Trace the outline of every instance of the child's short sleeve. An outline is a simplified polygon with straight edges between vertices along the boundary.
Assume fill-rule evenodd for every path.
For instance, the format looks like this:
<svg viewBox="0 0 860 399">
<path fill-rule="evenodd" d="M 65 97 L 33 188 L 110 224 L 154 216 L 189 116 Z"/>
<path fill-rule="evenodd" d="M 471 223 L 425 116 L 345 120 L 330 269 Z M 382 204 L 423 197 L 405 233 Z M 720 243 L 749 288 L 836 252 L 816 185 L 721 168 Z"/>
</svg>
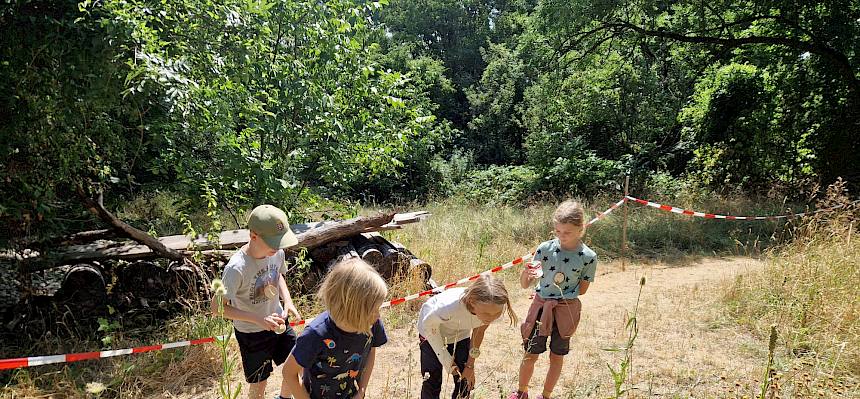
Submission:
<svg viewBox="0 0 860 399">
<path fill-rule="evenodd" d="M 585 264 L 582 271 L 581 276 L 581 280 L 589 282 L 593 282 L 596 276 L 597 258 L 596 256 L 592 256 L 589 260 L 585 260 Z"/>
<path fill-rule="evenodd" d="M 287 273 L 287 269 L 285 257 L 285 253 L 283 249 L 281 249 L 277 255 L 279 264 L 279 273 L 283 275 Z"/>
<path fill-rule="evenodd" d="M 323 340 L 315 330 L 311 328 L 306 328 L 299 336 L 292 351 L 292 354 L 298 364 L 308 370 L 314 363 L 317 357 L 323 349 L 322 344 Z"/>
<path fill-rule="evenodd" d="M 236 296 L 240 286 L 243 280 L 241 273 L 236 269 L 232 267 L 226 267 L 222 275 L 222 281 L 225 287 L 226 291 L 224 298 L 229 299 L 227 300 L 235 301 L 237 297 Z"/>
<path fill-rule="evenodd" d="M 548 254 L 549 248 L 549 242 L 544 242 L 539 244 L 534 253 L 532 261 L 541 261 L 541 262 L 545 261 Z"/>
<path fill-rule="evenodd" d="M 388 339 L 386 332 L 381 320 L 377 320 L 374 324 L 371 329 L 372 335 L 373 335 L 371 343 L 372 347 L 379 347 L 387 343 Z"/>
</svg>

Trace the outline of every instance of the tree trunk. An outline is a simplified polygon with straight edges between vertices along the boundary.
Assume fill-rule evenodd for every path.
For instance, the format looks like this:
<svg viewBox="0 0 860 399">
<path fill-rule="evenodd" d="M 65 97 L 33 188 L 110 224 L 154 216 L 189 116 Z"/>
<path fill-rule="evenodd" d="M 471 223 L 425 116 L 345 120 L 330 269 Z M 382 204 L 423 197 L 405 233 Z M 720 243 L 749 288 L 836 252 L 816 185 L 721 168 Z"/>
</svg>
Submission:
<svg viewBox="0 0 860 399">
<path fill-rule="evenodd" d="M 77 189 L 78 194 L 89 211 L 102 220 L 125 234 L 130 238 L 148 247 L 154 252 L 166 258 L 173 260 L 181 260 L 185 257 L 180 253 L 172 249 L 168 248 L 157 239 L 151 236 L 145 232 L 130 225 L 117 218 L 103 206 L 100 200 L 96 201 L 91 198 L 84 192 L 83 188 L 79 185 Z"/>
<path fill-rule="evenodd" d="M 370 228 L 378 227 L 390 223 L 394 216 L 393 212 L 371 216 L 359 217 L 342 221 L 332 222 L 322 222 L 305 232 L 297 234 L 298 244 L 288 249 L 295 250 L 302 247 L 311 248 L 315 247 L 363 232 Z"/>
<path fill-rule="evenodd" d="M 370 240 L 366 234 L 359 234 L 351 238 L 351 242 L 362 259 L 369 264 L 378 270 L 384 264 L 384 257 L 382 253 L 374 242 Z"/>
</svg>

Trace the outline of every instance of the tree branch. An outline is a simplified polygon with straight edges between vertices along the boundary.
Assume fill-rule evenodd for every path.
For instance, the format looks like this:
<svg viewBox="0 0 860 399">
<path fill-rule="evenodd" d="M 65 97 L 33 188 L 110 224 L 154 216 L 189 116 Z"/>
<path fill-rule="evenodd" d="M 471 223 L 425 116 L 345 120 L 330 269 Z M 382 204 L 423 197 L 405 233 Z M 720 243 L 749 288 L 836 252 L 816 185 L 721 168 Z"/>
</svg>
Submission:
<svg viewBox="0 0 860 399">
<path fill-rule="evenodd" d="M 555 62 L 550 62 L 549 65 L 544 65 L 549 69 L 558 69 L 562 59 L 567 53 L 576 49 L 587 38 L 596 34 L 609 30 L 611 30 L 602 25 L 591 30 L 577 33 L 571 36 L 562 43 L 559 47 L 555 49 L 551 58 Z M 565 63 L 564 68 L 576 61 L 583 59 L 592 52 L 596 50 L 599 46 L 615 36 L 614 32 L 607 38 L 603 38 L 596 44 L 592 46 L 578 57 Z"/>
<path fill-rule="evenodd" d="M 603 37 L 597 41 L 580 55 L 564 63 L 564 64 L 560 69 L 564 70 L 573 63 L 578 62 L 582 60 L 590 54 L 598 49 L 601 45 L 617 36 L 613 32 Z"/>
<path fill-rule="evenodd" d="M 819 55 L 832 63 L 840 75 L 847 81 L 849 88 L 856 96 L 860 95 L 860 83 L 848 58 L 845 54 L 819 41 L 809 41 L 782 37 L 760 36 L 752 36 L 733 38 L 726 38 L 710 36 L 691 36 L 661 29 L 654 30 L 646 29 L 634 24 L 624 21 L 616 21 L 602 24 L 608 29 L 622 29 L 632 31 L 640 35 L 664 38 L 687 43 L 710 44 L 719 45 L 731 48 L 736 48 L 752 44 L 765 44 L 783 46 Z"/>
<path fill-rule="evenodd" d="M 145 232 L 134 227 L 117 218 L 102 205 L 101 200 L 101 194 L 99 200 L 95 200 L 86 194 L 82 186 L 78 184 L 77 189 L 77 193 L 83 202 L 86 208 L 94 215 L 135 241 L 150 248 L 152 251 L 168 259 L 180 261 L 186 258 L 182 254 L 172 249 L 168 248 L 158 240 Z"/>
</svg>

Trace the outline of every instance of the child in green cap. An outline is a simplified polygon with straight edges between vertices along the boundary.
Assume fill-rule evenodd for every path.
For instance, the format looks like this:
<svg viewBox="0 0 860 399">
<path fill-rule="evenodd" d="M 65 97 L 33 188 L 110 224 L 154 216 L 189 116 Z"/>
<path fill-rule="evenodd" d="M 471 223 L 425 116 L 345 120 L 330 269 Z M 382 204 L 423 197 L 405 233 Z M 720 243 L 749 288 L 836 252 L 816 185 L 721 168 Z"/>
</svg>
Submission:
<svg viewBox="0 0 860 399">
<path fill-rule="evenodd" d="M 283 276 L 286 271 L 284 249 L 299 243 L 290 228 L 286 214 L 275 206 L 261 204 L 252 211 L 248 220 L 250 241 L 233 254 L 223 270 L 222 279 L 227 293 L 223 297 L 223 317 L 233 320 L 236 338 L 239 346 L 246 381 L 250 384 L 248 397 L 252 399 L 264 398 L 267 378 L 273 370 L 272 362 L 279 366 L 286 360 L 295 343 L 296 335 L 288 321 L 288 313 L 292 313 L 298 321 L 302 318 L 294 305 Z M 289 398 L 290 394 L 287 384 L 282 384 L 278 398 Z M 211 303 L 212 313 L 217 313 L 220 305 L 215 296 Z"/>
</svg>

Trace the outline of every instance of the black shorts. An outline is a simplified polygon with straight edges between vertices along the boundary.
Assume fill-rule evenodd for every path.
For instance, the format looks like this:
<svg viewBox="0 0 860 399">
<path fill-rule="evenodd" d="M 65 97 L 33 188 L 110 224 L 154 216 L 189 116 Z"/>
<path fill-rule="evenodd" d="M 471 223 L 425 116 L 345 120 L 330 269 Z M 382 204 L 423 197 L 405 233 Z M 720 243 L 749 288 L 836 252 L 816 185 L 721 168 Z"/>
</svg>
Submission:
<svg viewBox="0 0 860 399">
<path fill-rule="evenodd" d="M 543 336 L 539 336 L 539 323 L 535 323 L 528 339 L 523 341 L 524 350 L 528 353 L 533 354 L 540 354 L 546 352 L 547 348 L 547 339 L 551 338 L 549 347 L 552 354 L 563 356 L 569 354 L 570 342 L 570 337 L 566 338 L 561 337 L 557 326 L 554 322 L 550 337 Z M 537 318 L 539 321 L 543 310 L 539 310 Z"/>
<path fill-rule="evenodd" d="M 296 341 L 296 332 L 290 327 L 282 334 L 277 334 L 272 331 L 263 331 L 251 333 L 245 333 L 234 330 L 240 351 L 245 376 L 247 383 L 257 383 L 267 380 L 273 369 L 272 362 L 279 365 L 285 362 Z"/>
</svg>

